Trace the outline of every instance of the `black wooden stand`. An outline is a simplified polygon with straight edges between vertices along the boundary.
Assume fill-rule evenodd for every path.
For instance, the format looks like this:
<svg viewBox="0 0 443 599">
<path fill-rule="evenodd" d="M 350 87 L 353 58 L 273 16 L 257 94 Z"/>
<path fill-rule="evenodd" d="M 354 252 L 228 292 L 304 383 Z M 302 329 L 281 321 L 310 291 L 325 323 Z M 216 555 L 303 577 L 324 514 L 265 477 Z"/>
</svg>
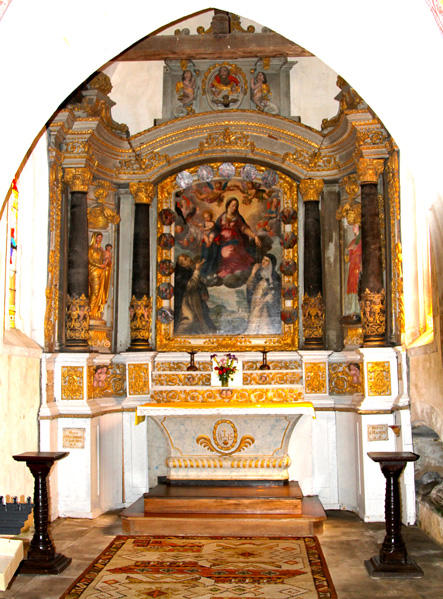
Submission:
<svg viewBox="0 0 443 599">
<path fill-rule="evenodd" d="M 30 452 L 13 456 L 14 460 L 25 462 L 35 479 L 34 490 L 34 516 L 35 532 L 30 544 L 26 560 L 22 560 L 19 570 L 19 574 L 59 574 L 71 563 L 72 559 L 55 552 L 55 547 L 48 531 L 48 495 L 46 483 L 46 479 L 55 461 L 65 458 L 70 452 Z"/>
<path fill-rule="evenodd" d="M 416 454 L 411 452 L 386 452 L 372 453 L 367 454 L 374 461 L 379 463 L 386 480 L 385 517 L 386 535 L 381 547 L 379 556 L 374 556 L 365 562 L 366 569 L 372 578 L 419 578 L 425 576 L 422 570 L 414 560 L 408 557 L 405 544 L 401 534 L 401 509 L 399 483 L 399 478 L 407 462 L 415 461 L 420 457 Z"/>
</svg>

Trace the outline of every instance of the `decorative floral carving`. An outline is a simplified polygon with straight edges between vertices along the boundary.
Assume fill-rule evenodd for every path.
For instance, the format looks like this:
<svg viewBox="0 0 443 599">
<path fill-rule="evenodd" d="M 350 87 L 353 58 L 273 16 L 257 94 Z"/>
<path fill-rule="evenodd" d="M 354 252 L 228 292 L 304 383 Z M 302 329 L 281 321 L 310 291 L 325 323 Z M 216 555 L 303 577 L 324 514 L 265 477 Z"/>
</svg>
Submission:
<svg viewBox="0 0 443 599">
<path fill-rule="evenodd" d="M 83 383 L 83 379 L 84 367 L 61 366 L 61 396 L 62 400 L 84 400 Z"/>
<path fill-rule="evenodd" d="M 67 296 L 66 330 L 66 340 L 89 340 L 89 301 L 84 294 L 80 298 Z"/>
<path fill-rule="evenodd" d="M 326 364 L 322 363 L 305 363 L 305 384 L 306 394 L 323 394 L 327 393 L 326 378 Z"/>
<path fill-rule="evenodd" d="M 321 340 L 323 337 L 325 318 L 325 303 L 321 294 L 320 293 L 315 297 L 310 297 L 305 293 L 302 304 L 303 326 L 303 332 L 305 340 L 308 339 L 317 339 Z"/>
<path fill-rule="evenodd" d="M 128 387 L 130 395 L 148 395 L 150 387 L 149 374 L 149 364 L 128 364 Z"/>
<path fill-rule="evenodd" d="M 149 341 L 151 331 L 152 319 L 152 297 L 143 296 L 141 299 L 136 299 L 135 296 L 132 296 L 129 308 L 130 322 L 131 340 L 144 340 Z"/>
<path fill-rule="evenodd" d="M 389 362 L 369 362 L 367 366 L 368 390 L 368 394 L 371 396 L 386 396 L 391 394 L 391 383 L 390 366 Z"/>
<path fill-rule="evenodd" d="M 378 292 L 372 292 L 367 289 L 362 294 L 360 303 L 364 336 L 371 336 L 384 337 L 386 328 L 385 290 Z"/>
</svg>

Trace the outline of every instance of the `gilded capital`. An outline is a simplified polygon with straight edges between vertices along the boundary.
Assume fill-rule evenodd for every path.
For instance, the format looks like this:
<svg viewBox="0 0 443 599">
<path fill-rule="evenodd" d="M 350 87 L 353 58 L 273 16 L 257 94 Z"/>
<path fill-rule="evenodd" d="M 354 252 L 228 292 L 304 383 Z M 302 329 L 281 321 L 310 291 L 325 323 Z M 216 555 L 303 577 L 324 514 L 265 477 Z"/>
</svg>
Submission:
<svg viewBox="0 0 443 599">
<path fill-rule="evenodd" d="M 90 185 L 92 181 L 92 172 L 85 168 L 68 168 L 64 170 L 64 181 L 69 185 L 71 192 L 87 192 Z"/>
<path fill-rule="evenodd" d="M 140 182 L 134 182 L 130 184 L 130 190 L 136 204 L 151 204 L 154 197 L 155 187 L 153 183 L 149 182 Z"/>
<path fill-rule="evenodd" d="M 357 163 L 357 176 L 361 183 L 377 183 L 379 176 L 383 171 L 384 167 L 384 161 L 380 159 L 370 159 L 360 158 Z"/>
<path fill-rule="evenodd" d="M 324 181 L 321 179 L 303 179 L 300 183 L 299 187 L 302 198 L 304 202 L 313 201 L 320 201 L 320 196 L 323 190 L 324 185 Z"/>
</svg>

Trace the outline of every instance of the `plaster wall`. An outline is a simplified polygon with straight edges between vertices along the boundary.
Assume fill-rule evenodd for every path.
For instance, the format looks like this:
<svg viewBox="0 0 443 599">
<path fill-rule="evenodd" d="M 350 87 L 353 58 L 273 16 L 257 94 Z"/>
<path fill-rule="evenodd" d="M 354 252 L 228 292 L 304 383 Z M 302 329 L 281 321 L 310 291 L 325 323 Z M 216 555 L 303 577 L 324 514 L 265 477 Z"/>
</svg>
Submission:
<svg viewBox="0 0 443 599">
<path fill-rule="evenodd" d="M 37 419 L 40 400 L 39 382 L 40 378 L 40 358 L 30 358 L 2 353 L 0 357 L 0 460 L 2 466 L 0 470 L 0 494 L 22 497 L 33 496 L 34 479 L 24 463 L 18 463 L 13 460 L 12 455 L 38 450 L 38 434 Z"/>
<path fill-rule="evenodd" d="M 164 61 L 147 61 L 145 62 L 115 62 L 106 67 L 105 72 L 110 78 L 113 87 L 109 97 L 117 104 L 111 109 L 114 120 L 127 124 L 132 135 L 154 126 L 154 119 L 161 118 L 162 114 L 163 74 Z M 340 91 L 336 84 L 338 74 L 316 57 L 299 57 L 287 60 L 297 62 L 290 72 L 291 116 L 299 116 L 302 123 L 319 130 L 323 119 L 337 115 L 339 104 L 334 98 Z M 189 22 L 185 20 L 180 26 L 188 26 Z"/>
</svg>

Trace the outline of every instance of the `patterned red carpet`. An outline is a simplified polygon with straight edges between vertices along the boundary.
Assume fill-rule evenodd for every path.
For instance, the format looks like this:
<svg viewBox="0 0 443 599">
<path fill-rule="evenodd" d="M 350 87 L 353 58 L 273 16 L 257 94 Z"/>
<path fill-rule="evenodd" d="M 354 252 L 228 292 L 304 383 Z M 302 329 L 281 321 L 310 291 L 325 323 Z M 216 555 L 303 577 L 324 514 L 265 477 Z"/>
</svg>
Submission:
<svg viewBox="0 0 443 599">
<path fill-rule="evenodd" d="M 336 599 L 336 594 L 316 537 L 279 538 L 187 537 L 153 536 L 118 536 L 60 599 L 155 599 Z"/>
</svg>

